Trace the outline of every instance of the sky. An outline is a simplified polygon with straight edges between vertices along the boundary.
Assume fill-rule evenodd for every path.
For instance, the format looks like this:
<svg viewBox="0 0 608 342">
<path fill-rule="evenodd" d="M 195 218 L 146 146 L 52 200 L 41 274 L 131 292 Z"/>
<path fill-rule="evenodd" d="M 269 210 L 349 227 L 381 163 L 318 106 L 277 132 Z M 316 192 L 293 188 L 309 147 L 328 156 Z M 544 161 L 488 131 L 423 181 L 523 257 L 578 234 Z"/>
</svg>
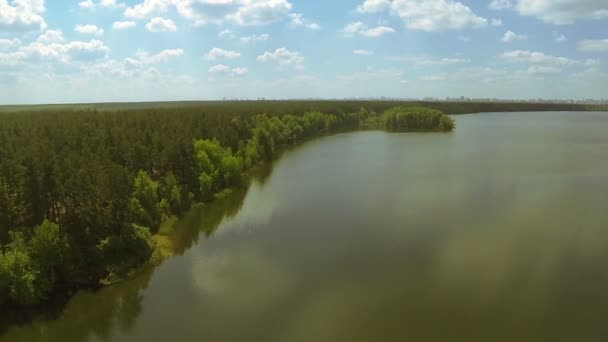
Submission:
<svg viewBox="0 0 608 342">
<path fill-rule="evenodd" d="M 516 99 L 567 99 L 608 98 L 608 0 L 47 0 L 0 0 L 0 104 L 12 104 L 236 99 L 357 98 L 390 97 L 394 98 L 457 97 Z"/>
</svg>

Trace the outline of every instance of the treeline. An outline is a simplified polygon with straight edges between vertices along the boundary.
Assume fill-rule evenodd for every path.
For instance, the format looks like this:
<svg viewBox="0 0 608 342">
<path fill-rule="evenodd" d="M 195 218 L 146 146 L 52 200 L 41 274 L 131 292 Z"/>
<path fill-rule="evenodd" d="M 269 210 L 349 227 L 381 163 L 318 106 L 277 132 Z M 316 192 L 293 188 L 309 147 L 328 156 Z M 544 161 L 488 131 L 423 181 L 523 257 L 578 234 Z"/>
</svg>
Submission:
<svg viewBox="0 0 608 342">
<path fill-rule="evenodd" d="M 384 100 L 268 100 L 266 101 L 208 101 L 172 102 L 113 103 L 83 104 L 34 105 L 14 106 L 0 106 L 0 112 L 26 112 L 46 110 L 51 111 L 76 111 L 95 110 L 99 111 L 140 110 L 173 110 L 177 109 L 189 111 L 195 110 L 200 112 L 215 113 L 228 113 L 236 115 L 248 115 L 252 113 L 265 113 L 272 116 L 288 113 L 299 116 L 307 112 L 316 111 L 336 115 L 355 112 L 364 107 L 371 112 L 381 113 L 390 108 L 400 106 L 429 108 L 452 114 L 458 114 L 488 112 L 510 112 L 557 111 L 608 111 L 608 105 L 598 105 L 567 103 L 504 102 L 445 101 L 418 101 Z"/>
<path fill-rule="evenodd" d="M 194 108 L 107 112 L 84 111 L 74 112 L 26 112 L 0 115 L 0 305 L 34 305 L 47 299 L 51 294 L 84 286 L 98 286 L 102 280 L 119 278 L 149 260 L 154 248 L 151 236 L 156 233 L 165 218 L 184 213 L 193 203 L 208 201 L 225 188 L 242 185 L 245 171 L 258 162 L 273 160 L 280 148 L 326 132 L 358 127 L 360 121 L 377 114 L 364 110 L 336 115 L 313 112 L 296 115 L 233 114 L 229 112 L 207 113 Z"/>
<path fill-rule="evenodd" d="M 455 127 L 454 119 L 440 111 L 422 107 L 396 107 L 385 111 L 383 118 L 383 122 L 386 130 L 394 132 L 421 131 L 436 131 L 451 132 Z"/>
</svg>

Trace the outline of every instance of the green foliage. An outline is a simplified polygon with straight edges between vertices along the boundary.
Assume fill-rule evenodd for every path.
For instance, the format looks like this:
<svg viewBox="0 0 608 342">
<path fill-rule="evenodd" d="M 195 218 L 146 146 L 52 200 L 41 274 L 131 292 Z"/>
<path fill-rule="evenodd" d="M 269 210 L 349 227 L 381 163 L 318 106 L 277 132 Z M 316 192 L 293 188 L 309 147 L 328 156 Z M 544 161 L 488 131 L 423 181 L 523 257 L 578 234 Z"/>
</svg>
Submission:
<svg viewBox="0 0 608 342">
<path fill-rule="evenodd" d="M 395 107 L 384 112 L 383 119 L 385 128 L 389 131 L 401 132 L 406 131 L 452 131 L 454 127 L 454 124 L 453 120 L 442 112 L 437 110 L 421 107 Z"/>
<path fill-rule="evenodd" d="M 121 231 L 120 235 L 113 235 L 101 240 L 97 247 L 101 252 L 103 256 L 106 269 L 108 275 L 121 277 L 127 274 L 133 268 L 146 262 L 151 256 L 153 249 L 153 244 L 149 229 L 135 224 L 126 225 Z"/>
<path fill-rule="evenodd" d="M 161 212 L 159 206 L 158 183 L 152 180 L 148 173 L 142 170 L 137 173 L 134 183 L 134 190 L 131 205 L 134 217 L 134 222 L 144 226 L 157 228 L 160 224 L 161 220 Z"/>
<path fill-rule="evenodd" d="M 22 234 L 15 232 L 11 234 L 12 240 L 4 254 L 3 261 L 4 267 L 8 274 L 8 299 L 12 302 L 21 305 L 31 305 L 35 304 L 46 295 L 49 290 L 48 283 L 40 281 L 40 270 L 32 259 Z"/>
<path fill-rule="evenodd" d="M 32 256 L 37 261 L 41 268 L 41 269 L 51 271 L 62 263 L 68 248 L 67 238 L 62 233 L 59 225 L 46 220 L 42 224 L 36 227 L 33 235 L 29 242 Z"/>
</svg>

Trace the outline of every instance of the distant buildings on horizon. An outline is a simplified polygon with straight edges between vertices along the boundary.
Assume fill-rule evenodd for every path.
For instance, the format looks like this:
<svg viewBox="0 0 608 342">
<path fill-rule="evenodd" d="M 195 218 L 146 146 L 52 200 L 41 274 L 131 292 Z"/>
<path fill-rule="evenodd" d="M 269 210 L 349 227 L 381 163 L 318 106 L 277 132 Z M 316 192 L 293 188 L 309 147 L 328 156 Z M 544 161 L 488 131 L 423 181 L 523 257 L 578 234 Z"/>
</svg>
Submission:
<svg viewBox="0 0 608 342">
<path fill-rule="evenodd" d="M 223 98 L 222 101 L 329 101 L 333 100 L 378 101 L 413 101 L 436 102 L 485 102 L 508 103 L 546 103 L 569 104 L 608 104 L 608 99 L 545 99 L 541 98 L 533 99 L 510 99 L 488 98 L 474 98 L 462 96 L 458 97 L 447 97 L 443 98 L 435 97 L 413 98 L 404 98 L 386 97 L 363 97 L 341 98 L 290 98 L 284 99 L 260 97 L 256 99 L 236 98 Z"/>
</svg>

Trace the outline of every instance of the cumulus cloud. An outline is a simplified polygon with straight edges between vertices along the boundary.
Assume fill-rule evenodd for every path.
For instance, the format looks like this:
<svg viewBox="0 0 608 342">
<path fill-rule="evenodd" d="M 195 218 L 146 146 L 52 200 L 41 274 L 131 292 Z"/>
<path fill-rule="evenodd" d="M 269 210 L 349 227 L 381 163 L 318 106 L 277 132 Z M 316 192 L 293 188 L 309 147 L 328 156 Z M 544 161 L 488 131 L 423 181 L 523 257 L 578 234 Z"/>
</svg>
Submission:
<svg viewBox="0 0 608 342">
<path fill-rule="evenodd" d="M 416 30 L 430 31 L 457 30 L 469 28 L 480 28 L 488 25 L 488 20 L 475 14 L 469 7 L 459 2 L 452 0 L 390 0 L 385 1 L 373 0 L 367 0 L 357 8 L 358 11 L 371 13 L 376 12 L 381 12 L 386 10 L 402 19 L 408 28 Z"/>
<path fill-rule="evenodd" d="M 608 53 L 608 39 L 601 39 L 599 40 L 584 40 L 578 43 L 578 49 L 584 52 L 604 52 Z"/>
<path fill-rule="evenodd" d="M 139 19 L 144 19 L 159 15 L 166 12 L 174 5 L 174 1 L 170 0 L 146 0 L 142 2 L 131 7 L 126 8 L 124 12 L 124 16 L 128 18 Z"/>
<path fill-rule="evenodd" d="M 220 59 L 235 59 L 240 57 L 241 55 L 239 52 L 235 51 L 226 50 L 219 48 L 215 47 L 209 51 L 204 57 L 207 60 L 212 61 Z"/>
<path fill-rule="evenodd" d="M 560 25 L 571 24 L 578 20 L 585 19 L 601 19 L 608 18 L 608 2 L 604 0 L 519 0 L 515 9 L 522 15 L 529 16 L 533 16 L 545 22 Z"/>
<path fill-rule="evenodd" d="M 155 17 L 150 20 L 145 26 L 148 31 L 153 32 L 176 32 L 177 28 L 174 22 L 170 19 L 165 19 L 161 17 Z"/>
<path fill-rule="evenodd" d="M 44 0 L 14 0 L 9 4 L 8 0 L 0 0 L 0 31 L 18 31 L 45 30 L 47 26 L 46 22 L 42 16 L 45 11 L 45 7 Z"/>
<path fill-rule="evenodd" d="M 513 5 L 511 1 L 512 0 L 494 0 L 492 1 L 491 1 L 488 7 L 493 10 L 502 10 L 511 8 Z"/>
<path fill-rule="evenodd" d="M 342 30 L 346 37 L 351 37 L 355 35 L 361 35 L 367 37 L 379 37 L 385 34 L 389 33 L 393 33 L 396 31 L 392 27 L 384 26 L 379 26 L 370 28 L 365 24 L 361 22 L 354 22 L 345 26 Z"/>
<path fill-rule="evenodd" d="M 560 66 L 568 65 L 572 62 L 569 58 L 553 56 L 540 52 L 535 52 L 520 50 L 515 50 L 513 51 L 506 52 L 500 55 L 503 60 L 511 62 L 523 62 L 535 64 L 540 64 Z"/>
<path fill-rule="evenodd" d="M 139 51 L 136 55 L 138 60 L 145 64 L 157 64 L 166 62 L 174 58 L 182 56 L 184 53 L 184 49 L 167 49 L 160 52 L 152 55 L 145 51 Z"/>
<path fill-rule="evenodd" d="M 136 23 L 132 21 L 117 21 L 113 23 L 112 28 L 115 30 L 122 30 L 131 28 L 136 27 Z"/>
<path fill-rule="evenodd" d="M 528 36 L 524 34 L 517 34 L 512 31 L 508 30 L 504 34 L 501 40 L 506 43 L 510 43 L 516 41 L 523 41 L 528 39 Z"/>
<path fill-rule="evenodd" d="M 208 73 L 214 75 L 229 75 L 234 77 L 243 76 L 247 74 L 248 70 L 249 69 L 241 67 L 233 68 L 223 64 L 220 64 L 212 66 L 208 69 Z"/>
<path fill-rule="evenodd" d="M 388 0 L 365 0 L 363 4 L 362 4 L 357 7 L 357 11 L 363 13 L 376 13 L 381 12 L 389 8 L 391 4 L 392 3 Z"/>
<path fill-rule="evenodd" d="M 4 39 L 0 38 L 0 50 L 3 50 L 12 49 L 22 44 L 22 43 L 19 39 L 13 38 L 15 39 Z"/>
<path fill-rule="evenodd" d="M 240 40 L 246 43 L 249 43 L 259 41 L 267 41 L 270 39 L 270 35 L 268 34 L 263 34 L 257 35 L 253 34 L 255 35 L 245 36 L 240 38 Z"/>
<path fill-rule="evenodd" d="M 218 33 L 218 37 L 224 39 L 234 39 L 236 38 L 236 34 L 232 31 L 230 29 L 226 29 Z"/>
<path fill-rule="evenodd" d="M 75 26 L 75 31 L 84 34 L 88 34 L 92 35 L 99 36 L 103 35 L 104 31 L 103 29 L 95 25 L 89 25 L 91 24 L 82 25 L 80 24 Z"/>
<path fill-rule="evenodd" d="M 291 11 L 293 6 L 288 0 L 145 0 L 135 5 L 127 8 L 124 13 L 127 18 L 142 19 L 150 18 L 154 16 L 158 16 L 173 9 L 181 16 L 192 21 L 197 25 L 202 25 L 211 22 L 219 23 L 225 21 L 231 21 L 239 25 L 249 26 L 252 25 L 266 25 L 284 19 Z"/>
<path fill-rule="evenodd" d="M 528 69 L 521 71 L 521 72 L 532 75 L 539 76 L 559 73 L 566 67 L 597 67 L 600 63 L 600 59 L 594 59 L 576 60 L 563 57 L 548 55 L 541 52 L 535 52 L 520 50 L 515 50 L 501 54 L 499 58 L 511 63 L 528 64 Z"/>
<path fill-rule="evenodd" d="M 293 26 L 300 27 L 304 27 L 313 30 L 318 30 L 321 28 L 320 25 L 315 22 L 309 20 L 304 18 L 302 14 L 298 13 L 290 13 L 289 16 L 291 19 L 291 23 Z"/>
<path fill-rule="evenodd" d="M 168 49 L 155 54 L 151 54 L 146 51 L 138 51 L 134 57 L 129 57 L 122 60 L 109 59 L 95 64 L 88 64 L 82 67 L 83 72 L 87 75 L 106 77 L 109 76 L 121 79 L 129 79 L 142 77 L 147 78 L 156 78 L 160 73 L 155 69 L 155 65 L 169 61 L 171 59 L 182 56 L 184 52 L 182 49 Z"/>
<path fill-rule="evenodd" d="M 273 52 L 268 51 L 261 55 L 257 57 L 257 61 L 265 63 L 270 62 L 278 64 L 279 68 L 285 68 L 290 67 L 296 69 L 303 69 L 303 65 L 304 57 L 298 52 L 294 52 L 290 51 L 283 47 L 277 49 Z"/>
<path fill-rule="evenodd" d="M 470 63 L 472 61 L 470 59 L 460 58 L 438 58 L 440 59 L 426 57 L 412 56 L 390 56 L 385 59 L 390 61 L 397 62 L 409 63 L 414 65 L 418 67 L 431 66 L 441 66 Z"/>
<path fill-rule="evenodd" d="M 22 54 L 23 60 L 49 60 L 64 63 L 68 63 L 72 61 L 92 60 L 101 58 L 106 56 L 110 50 L 101 40 L 92 40 L 90 41 L 72 41 L 65 43 L 56 42 L 48 44 L 37 41 L 21 47 L 18 52 Z"/>
<path fill-rule="evenodd" d="M 236 12 L 227 16 L 230 19 L 240 25 L 262 25 L 269 24 L 285 17 L 292 10 L 292 4 L 285 0 L 243 0 Z"/>
<path fill-rule="evenodd" d="M 117 8 L 123 8 L 127 6 L 123 3 L 119 3 L 115 0 L 101 0 L 97 2 L 95 2 L 92 0 L 84 0 L 78 3 L 79 7 L 83 8 L 84 9 L 93 9 L 96 7 Z"/>
<path fill-rule="evenodd" d="M 64 42 L 63 32 L 60 30 L 47 30 L 46 32 L 40 35 L 37 39 L 38 42 L 45 44 L 56 43 L 60 43 Z"/>
</svg>

